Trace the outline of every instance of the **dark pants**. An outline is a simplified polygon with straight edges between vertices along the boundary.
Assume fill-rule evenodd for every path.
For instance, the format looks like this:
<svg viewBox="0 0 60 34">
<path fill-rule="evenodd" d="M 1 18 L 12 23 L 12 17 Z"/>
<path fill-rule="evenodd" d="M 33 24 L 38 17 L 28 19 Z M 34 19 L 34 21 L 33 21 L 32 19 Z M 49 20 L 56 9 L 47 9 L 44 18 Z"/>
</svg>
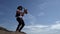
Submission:
<svg viewBox="0 0 60 34">
<path fill-rule="evenodd" d="M 25 25 L 23 19 L 22 18 L 18 18 L 16 19 L 18 22 L 19 23 L 17 29 L 15 30 L 20 32 L 24 26 Z"/>
</svg>

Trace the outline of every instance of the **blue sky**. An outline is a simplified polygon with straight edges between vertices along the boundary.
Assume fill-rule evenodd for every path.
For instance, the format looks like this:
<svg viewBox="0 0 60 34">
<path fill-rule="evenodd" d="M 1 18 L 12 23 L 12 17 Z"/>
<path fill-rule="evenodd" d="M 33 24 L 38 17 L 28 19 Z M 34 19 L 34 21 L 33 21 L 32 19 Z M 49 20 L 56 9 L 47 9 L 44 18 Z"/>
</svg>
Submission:
<svg viewBox="0 0 60 34">
<path fill-rule="evenodd" d="M 7 28 L 9 30 L 15 31 L 16 27 L 17 27 L 18 23 L 15 18 L 15 15 L 17 6 L 21 5 L 26 8 L 28 9 L 28 14 L 23 17 L 25 24 L 25 26 L 23 30 L 21 31 L 24 31 L 28 34 L 59 34 L 60 32 L 60 0 L 0 0 L 0 26 Z"/>
</svg>

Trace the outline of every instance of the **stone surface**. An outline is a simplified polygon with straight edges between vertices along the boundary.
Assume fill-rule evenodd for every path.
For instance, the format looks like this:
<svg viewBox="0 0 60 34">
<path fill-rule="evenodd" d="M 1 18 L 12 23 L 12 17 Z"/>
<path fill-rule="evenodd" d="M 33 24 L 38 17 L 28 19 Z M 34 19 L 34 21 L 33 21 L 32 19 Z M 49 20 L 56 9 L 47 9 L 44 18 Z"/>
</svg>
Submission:
<svg viewBox="0 0 60 34">
<path fill-rule="evenodd" d="M 19 31 L 15 32 L 17 31 L 13 32 L 15 31 L 10 31 L 4 28 L 1 28 L 0 26 L 0 34 L 27 34 L 24 32 L 17 32 Z"/>
</svg>

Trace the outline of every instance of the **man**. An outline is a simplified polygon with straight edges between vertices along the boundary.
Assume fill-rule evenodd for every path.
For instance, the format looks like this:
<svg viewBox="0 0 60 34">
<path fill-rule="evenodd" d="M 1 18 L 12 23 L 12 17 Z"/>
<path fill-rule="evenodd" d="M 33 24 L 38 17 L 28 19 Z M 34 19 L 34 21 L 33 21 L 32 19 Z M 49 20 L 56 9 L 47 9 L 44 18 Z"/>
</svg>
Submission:
<svg viewBox="0 0 60 34">
<path fill-rule="evenodd" d="M 19 23 L 17 29 L 15 30 L 20 32 L 25 25 L 23 18 L 24 14 L 27 14 L 27 9 L 23 8 L 22 6 L 18 6 L 17 8 L 16 15 L 16 19 L 18 22 Z M 24 9 L 24 12 L 21 11 Z"/>
</svg>

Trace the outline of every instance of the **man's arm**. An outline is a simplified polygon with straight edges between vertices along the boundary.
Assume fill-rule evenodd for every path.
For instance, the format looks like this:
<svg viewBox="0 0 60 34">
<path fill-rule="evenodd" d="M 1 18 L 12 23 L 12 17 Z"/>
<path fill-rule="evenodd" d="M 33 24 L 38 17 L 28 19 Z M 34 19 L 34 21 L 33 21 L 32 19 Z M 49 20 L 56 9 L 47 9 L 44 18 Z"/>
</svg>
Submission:
<svg viewBox="0 0 60 34">
<path fill-rule="evenodd" d="M 17 17 L 18 14 L 20 14 L 20 12 L 17 8 L 16 15 L 15 17 Z"/>
<path fill-rule="evenodd" d="M 28 13 L 26 8 L 25 10 L 24 8 L 24 12 L 20 12 L 23 14 L 20 16 L 25 16 L 23 15 Z"/>
<path fill-rule="evenodd" d="M 20 12 L 22 17 L 23 15 L 24 17 L 24 12 Z"/>
<path fill-rule="evenodd" d="M 25 10 L 24 8 L 24 13 L 27 14 L 28 13 L 26 8 Z"/>
</svg>

